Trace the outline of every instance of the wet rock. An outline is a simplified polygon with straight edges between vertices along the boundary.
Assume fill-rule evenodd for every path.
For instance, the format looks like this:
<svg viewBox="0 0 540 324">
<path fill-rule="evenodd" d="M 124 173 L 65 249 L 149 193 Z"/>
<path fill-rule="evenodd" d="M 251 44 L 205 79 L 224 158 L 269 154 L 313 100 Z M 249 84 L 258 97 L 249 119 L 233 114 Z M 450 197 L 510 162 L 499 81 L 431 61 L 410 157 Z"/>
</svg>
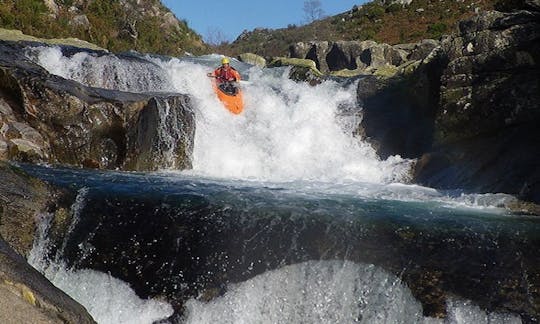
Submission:
<svg viewBox="0 0 540 324">
<path fill-rule="evenodd" d="M 289 73 L 289 78 L 296 81 L 303 81 L 307 82 L 312 85 L 319 84 L 322 80 L 323 74 L 317 69 L 314 61 L 307 59 L 289 58 L 275 57 L 268 65 L 268 67 L 272 67 L 291 66 L 291 70 Z"/>
<path fill-rule="evenodd" d="M 291 214 L 295 208 L 279 199 L 273 202 L 263 201 L 255 207 L 250 205 L 250 194 L 242 189 L 206 187 L 203 191 L 193 192 L 193 183 L 176 185 L 184 187 L 175 194 L 156 195 L 119 189 L 116 193 L 98 189 L 89 192 L 77 223 L 67 241 L 64 257 L 67 262 L 77 268 L 91 268 L 111 274 L 129 283 L 141 298 L 160 296 L 172 304 L 178 313 L 189 298 L 211 299 L 221 295 L 230 284 L 244 281 L 266 271 L 309 260 L 345 260 L 376 265 L 399 276 L 424 307 L 424 315 L 442 317 L 446 314 L 446 301 L 453 296 L 471 300 L 485 310 L 520 314 L 525 321 L 534 322 L 540 314 L 538 241 L 535 232 L 537 225 L 533 221 L 530 228 L 501 219 L 486 223 L 485 218 L 471 216 L 470 211 L 455 211 L 450 215 L 434 220 L 433 215 L 423 207 L 405 203 L 414 219 L 395 217 L 395 205 L 376 204 L 352 217 L 337 217 L 323 201 L 315 206 L 298 202 L 306 210 Z M 527 280 L 523 280 L 523 273 L 527 273 Z M 172 262 L 169 255 L 177 256 Z"/>
<path fill-rule="evenodd" d="M 170 98 L 152 98 L 143 110 L 138 114 L 136 122 L 127 131 L 127 155 L 124 169 L 131 170 L 156 170 L 160 168 L 187 169 L 192 168 L 191 157 L 193 149 L 193 141 L 195 128 L 193 112 L 190 108 L 190 99 L 186 96 L 177 96 Z M 108 142 L 113 146 L 113 142 Z"/>
<path fill-rule="evenodd" d="M 87 166 L 89 161 L 96 161 L 100 168 L 134 170 L 155 170 L 159 168 L 191 168 L 191 155 L 194 132 L 194 115 L 187 95 L 160 93 L 138 94 L 88 87 L 76 82 L 51 75 L 43 69 L 29 61 L 20 53 L 24 45 L 0 42 L 0 81 L 0 97 L 4 98 L 2 104 L 0 132 L 8 146 L 6 158 L 31 162 L 43 162 Z M 153 141 L 151 145 L 142 145 L 144 141 L 136 140 L 133 136 Z M 150 111 L 153 111 L 153 123 L 141 125 L 146 122 Z"/>
<path fill-rule="evenodd" d="M 71 323 L 75 324 L 82 323 L 95 323 L 84 307 L 79 304 L 48 281 L 45 277 L 32 267 L 0 237 L 0 322 L 5 323 Z"/>
<path fill-rule="evenodd" d="M 0 322 L 5 323 L 95 323 L 83 307 L 53 285 L 42 275 L 27 263 L 23 256 L 27 256 L 32 246 L 38 215 L 49 213 L 54 213 L 53 229 L 59 228 L 56 224 L 71 217 L 66 208 L 71 200 L 65 192 L 54 188 L 37 179 L 30 176 L 18 167 L 0 161 L 0 218 Z M 64 227 L 62 236 L 66 231 Z"/>
<path fill-rule="evenodd" d="M 381 157 L 385 158 L 391 155 L 398 155 L 408 158 L 417 158 L 430 149 L 432 144 L 434 121 L 439 98 L 440 81 L 439 80 L 442 68 L 441 57 L 437 57 L 428 63 L 416 64 L 408 68 L 404 66 L 383 77 L 377 76 L 368 76 L 361 79 L 358 84 L 357 95 L 362 110 L 363 116 L 358 133 L 362 134 L 364 139 L 371 143 Z"/>
<path fill-rule="evenodd" d="M 55 200 L 55 192 L 44 183 L 27 175 L 23 171 L 16 167 L 0 161 L 0 196 L 0 235 L 20 254 L 26 256 L 32 247 L 33 237 L 35 230 L 35 218 L 38 213 L 43 213 L 48 212 Z"/>
</svg>

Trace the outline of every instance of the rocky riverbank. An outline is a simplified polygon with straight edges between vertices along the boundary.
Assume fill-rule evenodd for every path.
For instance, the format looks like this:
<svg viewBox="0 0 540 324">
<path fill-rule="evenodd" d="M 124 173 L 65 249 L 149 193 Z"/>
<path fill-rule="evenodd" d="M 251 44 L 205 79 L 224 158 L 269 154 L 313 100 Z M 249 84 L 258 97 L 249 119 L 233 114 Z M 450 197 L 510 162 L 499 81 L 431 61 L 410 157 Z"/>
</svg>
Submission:
<svg viewBox="0 0 540 324">
<path fill-rule="evenodd" d="M 35 163 L 41 162 L 110 169 L 135 170 L 153 170 L 170 167 L 178 169 L 190 168 L 194 129 L 194 115 L 187 94 L 147 93 L 138 94 L 90 87 L 51 74 L 29 60 L 24 54 L 27 43 L 19 42 L 0 41 L 0 158 Z M 177 133 L 173 143 L 167 143 L 159 131 L 165 128 L 182 130 Z M 68 51 L 73 49 L 63 47 Z"/>
<path fill-rule="evenodd" d="M 36 217 L 41 213 L 60 213 L 67 210 L 62 201 L 63 194 L 40 181 L 27 175 L 18 168 L 0 161 L 0 227 L 0 323 L 95 323 L 91 317 L 84 308 L 63 292 L 50 283 L 45 277 L 27 263 L 23 256 L 27 257 L 32 245 L 36 224 Z"/>
<path fill-rule="evenodd" d="M 370 41 L 358 42 L 321 42 L 299 43 L 291 47 L 290 56 L 311 60 L 318 69 L 328 75 L 362 75 L 358 85 L 358 98 L 362 109 L 363 119 L 357 133 L 372 143 L 381 157 L 398 154 L 404 157 L 418 159 L 413 176 L 413 182 L 440 189 L 462 189 L 474 192 L 502 192 L 515 195 L 523 200 L 540 204 L 540 130 L 537 126 L 540 120 L 540 70 L 538 64 L 540 60 L 540 13 L 537 1 L 527 1 L 517 9 L 506 12 L 491 11 L 481 13 L 460 23 L 458 35 L 443 37 L 440 41 L 425 40 L 415 44 L 386 45 Z"/>
</svg>

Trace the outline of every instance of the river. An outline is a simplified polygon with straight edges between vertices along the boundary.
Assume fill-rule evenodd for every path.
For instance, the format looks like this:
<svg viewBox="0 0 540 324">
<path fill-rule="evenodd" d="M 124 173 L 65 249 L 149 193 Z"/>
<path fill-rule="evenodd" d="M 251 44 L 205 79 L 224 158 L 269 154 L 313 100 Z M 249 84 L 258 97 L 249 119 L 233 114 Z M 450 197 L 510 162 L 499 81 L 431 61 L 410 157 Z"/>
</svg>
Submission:
<svg viewBox="0 0 540 324">
<path fill-rule="evenodd" d="M 51 215 L 43 214 L 30 262 L 58 286 L 84 305 L 99 323 L 151 323 L 158 320 L 182 323 L 514 323 L 538 321 L 540 219 L 511 213 L 501 207 L 515 198 L 507 195 L 440 191 L 407 182 L 412 161 L 396 156 L 380 159 L 370 144 L 354 136 L 361 119 L 354 82 L 328 81 L 316 87 L 289 81 L 286 68 L 262 69 L 232 61 L 248 81 L 243 86 L 247 108 L 241 116 L 230 115 L 216 98 L 206 75 L 221 58 L 217 55 L 182 59 L 132 54 L 118 56 L 81 52 L 68 55 L 53 47 L 37 47 L 27 55 L 54 74 L 92 86 L 125 91 L 187 93 L 192 97 L 197 121 L 192 170 L 180 171 L 168 167 L 156 172 L 93 171 L 54 166 L 22 165 L 29 173 L 73 192 L 72 218 L 67 237 L 58 238 L 51 234 Z M 432 317 L 446 313 L 446 321 Z"/>
</svg>

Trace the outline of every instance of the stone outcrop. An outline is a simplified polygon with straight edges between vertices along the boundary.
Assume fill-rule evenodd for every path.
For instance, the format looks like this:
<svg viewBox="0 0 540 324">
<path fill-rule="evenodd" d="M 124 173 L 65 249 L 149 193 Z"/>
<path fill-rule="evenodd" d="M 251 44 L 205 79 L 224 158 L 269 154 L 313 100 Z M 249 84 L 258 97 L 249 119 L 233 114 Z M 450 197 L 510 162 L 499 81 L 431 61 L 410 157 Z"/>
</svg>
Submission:
<svg viewBox="0 0 540 324">
<path fill-rule="evenodd" d="M 89 49 L 106 51 L 106 50 L 92 43 L 82 40 L 74 38 L 54 38 L 48 39 L 38 38 L 31 36 L 23 34 L 22 31 L 16 30 L 12 30 L 0 28 L 0 39 L 8 41 L 19 41 L 36 42 L 54 45 L 64 45 L 76 47 Z"/>
<path fill-rule="evenodd" d="M 21 54 L 24 45 L 0 41 L 0 157 L 14 160 L 65 164 L 112 169 L 135 170 L 155 170 L 161 168 L 190 168 L 194 131 L 194 116 L 188 95 L 159 93 L 137 94 L 84 86 L 79 83 L 52 75 L 30 61 Z"/>
<path fill-rule="evenodd" d="M 540 129 L 537 125 L 540 121 L 540 11 L 521 11 L 502 13 L 493 11 L 483 14 L 460 23 L 460 32 L 458 36 L 446 38 L 442 44 L 442 54 L 448 61 L 441 77 L 440 105 L 435 118 L 433 150 L 423 156 L 417 165 L 415 178 L 421 183 L 438 188 L 463 188 L 479 192 L 503 192 L 513 194 L 525 200 L 540 203 Z"/>
<path fill-rule="evenodd" d="M 430 149 L 432 144 L 434 121 L 439 98 L 441 66 L 441 57 L 433 56 L 430 60 L 418 61 L 411 63 L 400 71 L 398 76 L 391 77 L 367 76 L 360 79 L 358 84 L 357 97 L 362 109 L 363 119 L 359 130 L 361 137 L 366 139 L 374 146 L 381 157 L 386 158 L 391 155 L 399 155 L 405 158 L 417 158 Z"/>
<path fill-rule="evenodd" d="M 459 24 L 459 35 L 444 37 L 440 44 L 429 40 L 414 44 L 395 45 L 393 49 L 407 52 L 406 62 L 397 67 L 396 73 L 383 78 L 367 77 L 359 81 L 358 97 L 363 106 L 364 116 L 359 133 L 373 143 L 381 156 L 397 154 L 411 158 L 418 158 L 412 181 L 435 188 L 456 189 L 478 192 L 502 192 L 512 194 L 525 201 L 540 203 L 540 127 L 540 71 L 538 67 L 540 60 L 540 12 L 533 10 L 522 10 L 506 13 L 494 11 L 482 13 Z"/>
<path fill-rule="evenodd" d="M 36 217 L 39 213 L 56 212 L 63 210 L 60 206 L 62 194 L 44 183 L 27 175 L 20 169 L 0 161 L 0 228 L 0 323 L 95 323 L 83 307 L 53 285 L 42 275 L 28 264 L 22 256 L 27 256 L 31 248 L 36 224 Z"/>
<path fill-rule="evenodd" d="M 339 74 L 352 74 L 345 71 L 354 71 L 355 75 L 364 74 L 375 74 L 377 70 L 383 68 L 394 67 L 396 72 L 398 67 L 413 61 L 420 61 L 427 57 L 440 43 L 434 40 L 423 40 L 417 44 L 389 45 L 368 40 L 366 41 L 342 41 L 330 42 L 316 41 L 307 43 L 303 42 L 297 43 L 291 46 L 289 50 L 289 56 L 293 58 L 304 58 L 313 60 L 320 71 L 324 73 L 328 73 L 339 72 Z"/>
</svg>

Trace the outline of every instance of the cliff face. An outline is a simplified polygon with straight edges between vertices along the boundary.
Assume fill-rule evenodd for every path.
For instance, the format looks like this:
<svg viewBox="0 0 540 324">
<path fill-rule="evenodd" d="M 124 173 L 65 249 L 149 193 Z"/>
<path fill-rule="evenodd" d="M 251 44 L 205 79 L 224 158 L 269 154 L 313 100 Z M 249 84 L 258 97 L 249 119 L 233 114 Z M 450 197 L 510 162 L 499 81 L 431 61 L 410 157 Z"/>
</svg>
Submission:
<svg viewBox="0 0 540 324">
<path fill-rule="evenodd" d="M 60 37 L 74 37 L 89 41 L 109 50 L 117 52 L 133 49 L 142 52 L 147 52 L 170 55 L 183 55 L 187 52 L 197 54 L 206 52 L 207 48 L 199 35 L 188 27 L 186 22 L 178 20 L 159 0 L 73 0 L 69 1 L 59 0 L 7 0 L 0 3 L 0 28 L 18 29 L 29 35 L 45 38 Z"/>
<path fill-rule="evenodd" d="M 468 190 L 476 192 L 501 192 L 513 194 L 526 201 L 540 202 L 540 129 L 537 125 L 540 121 L 540 55 L 540 7 L 526 0 L 521 8 L 527 9 L 508 12 L 489 11 L 463 21 L 459 25 L 459 34 L 442 38 L 440 45 L 434 48 L 430 54 L 418 61 L 404 63 L 405 71 L 410 67 L 411 73 L 401 73 L 386 79 L 371 77 L 364 78 L 359 82 L 358 96 L 363 105 L 364 117 L 360 133 L 373 143 L 381 156 L 396 154 L 419 159 L 414 172 L 413 181 L 435 188 Z"/>
<path fill-rule="evenodd" d="M 435 120 L 433 152 L 423 156 L 418 165 L 416 177 L 423 184 L 438 187 L 462 187 L 477 191 L 506 192 L 515 194 L 526 200 L 540 202 L 540 129 L 538 125 L 540 117 L 540 27 L 540 11 L 532 9 L 507 13 L 489 12 L 461 23 L 459 35 L 445 39 L 442 44 L 442 54 L 449 61 L 441 76 L 440 104 Z"/>
</svg>

